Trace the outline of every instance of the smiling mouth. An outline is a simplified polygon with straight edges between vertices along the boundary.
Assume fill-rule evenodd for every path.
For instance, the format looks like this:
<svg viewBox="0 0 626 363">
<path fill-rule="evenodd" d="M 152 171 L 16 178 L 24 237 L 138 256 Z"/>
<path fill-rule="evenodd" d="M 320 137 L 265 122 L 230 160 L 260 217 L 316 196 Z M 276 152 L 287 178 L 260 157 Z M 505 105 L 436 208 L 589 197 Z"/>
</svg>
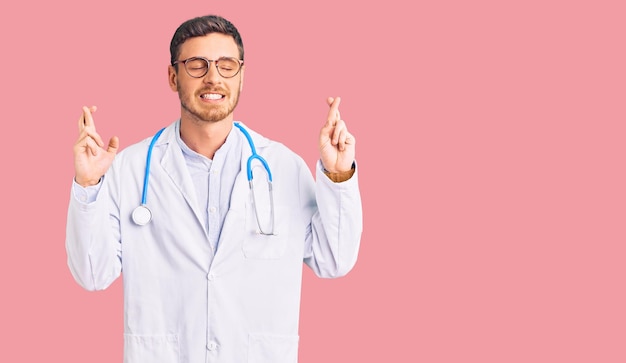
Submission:
<svg viewBox="0 0 626 363">
<path fill-rule="evenodd" d="M 215 93 L 205 93 L 200 96 L 202 99 L 213 100 L 218 100 L 224 98 L 224 95 Z"/>
</svg>

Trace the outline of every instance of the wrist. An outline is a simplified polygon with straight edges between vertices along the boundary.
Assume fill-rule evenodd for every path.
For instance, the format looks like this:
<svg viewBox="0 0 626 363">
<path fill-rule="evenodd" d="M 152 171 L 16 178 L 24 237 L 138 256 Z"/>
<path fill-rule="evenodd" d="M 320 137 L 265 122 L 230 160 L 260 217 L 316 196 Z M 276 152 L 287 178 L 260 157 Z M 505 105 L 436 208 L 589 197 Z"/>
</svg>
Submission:
<svg viewBox="0 0 626 363">
<path fill-rule="evenodd" d="M 74 178 L 74 179 L 76 183 L 83 187 L 87 187 L 92 186 L 99 184 L 102 179 L 102 177 L 101 177 L 97 179 L 80 179 L 77 177 Z"/>
<path fill-rule="evenodd" d="M 335 183 L 342 182 L 349 180 L 354 174 L 355 170 L 355 163 L 353 163 L 351 169 L 350 169 L 346 171 L 332 171 L 334 172 L 329 171 L 324 168 L 323 171 L 325 175 Z"/>
</svg>

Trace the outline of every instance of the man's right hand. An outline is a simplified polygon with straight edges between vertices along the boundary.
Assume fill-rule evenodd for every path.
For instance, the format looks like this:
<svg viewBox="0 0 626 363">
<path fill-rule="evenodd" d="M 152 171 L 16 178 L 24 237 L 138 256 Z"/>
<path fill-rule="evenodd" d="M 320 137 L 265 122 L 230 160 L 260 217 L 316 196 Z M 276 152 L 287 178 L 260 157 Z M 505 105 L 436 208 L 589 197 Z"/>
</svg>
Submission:
<svg viewBox="0 0 626 363">
<path fill-rule="evenodd" d="M 95 106 L 90 107 L 82 106 L 83 113 L 79 119 L 78 123 L 79 131 L 79 137 L 73 148 L 74 152 L 75 182 L 84 187 L 98 184 L 101 178 L 106 172 L 112 163 L 119 147 L 119 140 L 115 135 L 111 138 L 106 149 L 104 149 L 104 144 L 100 136 L 96 131 L 95 125 L 92 115 L 96 110 Z"/>
</svg>

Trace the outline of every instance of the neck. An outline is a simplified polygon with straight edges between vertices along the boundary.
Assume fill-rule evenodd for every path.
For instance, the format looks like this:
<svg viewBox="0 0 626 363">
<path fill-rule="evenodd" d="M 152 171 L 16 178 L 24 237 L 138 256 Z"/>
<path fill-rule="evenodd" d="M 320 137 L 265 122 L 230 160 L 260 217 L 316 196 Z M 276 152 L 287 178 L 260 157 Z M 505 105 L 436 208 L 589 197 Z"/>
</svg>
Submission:
<svg viewBox="0 0 626 363">
<path fill-rule="evenodd" d="M 181 140 L 192 150 L 212 160 L 215 153 L 224 143 L 233 126 L 232 117 L 216 122 L 205 122 L 197 121 L 181 118 L 180 131 Z"/>
</svg>

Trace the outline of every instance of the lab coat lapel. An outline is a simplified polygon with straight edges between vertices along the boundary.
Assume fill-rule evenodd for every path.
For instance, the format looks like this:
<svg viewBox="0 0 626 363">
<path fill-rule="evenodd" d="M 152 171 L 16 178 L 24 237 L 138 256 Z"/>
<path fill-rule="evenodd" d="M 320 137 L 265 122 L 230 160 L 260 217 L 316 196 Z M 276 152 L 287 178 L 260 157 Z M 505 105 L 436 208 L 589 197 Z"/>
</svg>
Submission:
<svg viewBox="0 0 626 363">
<path fill-rule="evenodd" d="M 245 136 L 237 129 L 239 137 L 238 144 L 241 153 L 240 170 L 235 180 L 235 183 L 231 195 L 229 211 L 225 219 L 223 228 L 220 237 L 220 245 L 221 252 L 216 255 L 218 259 L 228 254 L 224 249 L 228 246 L 232 247 L 241 245 L 241 241 L 245 236 L 245 226 L 248 224 L 246 220 L 250 214 L 249 211 L 252 207 L 251 202 L 251 193 L 247 176 L 247 162 L 252 153 L 251 148 Z M 268 142 L 268 140 L 249 129 L 242 123 L 241 124 L 250 134 L 258 153 Z"/>
<path fill-rule="evenodd" d="M 215 256 L 214 264 L 224 261 L 228 261 L 229 257 L 236 255 L 240 252 L 238 246 L 242 246 L 242 241 L 245 237 L 245 230 L 247 211 L 249 198 L 249 186 L 246 171 L 246 164 L 251 152 L 245 137 L 239 131 L 235 131 L 241 135 L 237 145 L 240 149 L 241 155 L 240 170 L 235 179 L 233 188 L 230 197 L 229 210 L 225 218 L 223 226 L 220 234 L 218 252 Z"/>
<path fill-rule="evenodd" d="M 202 221 L 197 204 L 197 198 L 192 180 L 187 168 L 185 159 L 176 139 L 176 135 L 177 129 L 173 126 L 168 128 L 166 137 L 162 142 L 167 142 L 166 149 L 161 160 L 161 165 L 165 171 L 172 180 L 174 185 L 179 189 L 189 207 L 193 212 L 200 226 L 202 226 Z"/>
<path fill-rule="evenodd" d="M 247 162 L 252 153 L 251 148 L 246 138 L 241 131 L 237 131 L 239 135 L 239 141 L 241 152 L 241 164 L 240 171 L 236 179 L 231 198 L 231 209 L 238 210 L 244 212 L 248 203 L 251 201 L 249 183 L 247 177 Z M 268 140 L 248 128 L 243 123 L 239 123 L 249 132 L 258 154 L 262 148 L 267 145 Z"/>
<path fill-rule="evenodd" d="M 245 137 L 238 131 L 237 131 L 240 135 L 241 154 L 240 171 L 235 180 L 235 184 L 231 196 L 230 209 L 240 212 L 245 216 L 246 204 L 249 198 L 249 184 L 247 178 L 247 161 L 251 154 L 251 150 Z"/>
</svg>

